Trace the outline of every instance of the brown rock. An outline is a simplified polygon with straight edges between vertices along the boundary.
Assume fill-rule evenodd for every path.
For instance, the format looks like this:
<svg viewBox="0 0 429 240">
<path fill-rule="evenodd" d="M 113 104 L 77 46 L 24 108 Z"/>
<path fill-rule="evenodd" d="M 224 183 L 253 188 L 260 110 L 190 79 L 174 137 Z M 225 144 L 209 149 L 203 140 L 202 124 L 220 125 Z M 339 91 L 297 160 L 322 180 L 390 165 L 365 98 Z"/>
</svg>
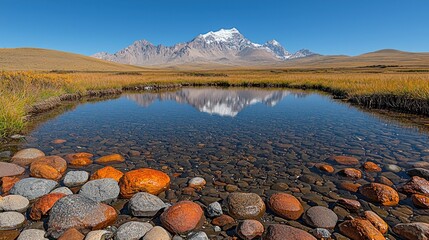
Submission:
<svg viewBox="0 0 429 240">
<path fill-rule="evenodd" d="M 415 176 L 413 176 L 407 183 L 402 186 L 402 189 L 401 187 L 402 192 L 409 194 L 422 194 L 429 195 L 429 181 L 421 177 Z"/>
<path fill-rule="evenodd" d="M 43 216 L 47 215 L 48 212 L 59 199 L 60 199 L 67 195 L 63 193 L 52 193 L 45 195 L 37 200 L 34 204 L 31 210 L 30 214 L 30 218 L 33 220 L 40 220 Z"/>
<path fill-rule="evenodd" d="M 255 193 L 239 193 L 235 192 L 228 195 L 227 202 L 228 207 L 230 215 L 236 219 L 259 219 L 264 214 L 266 209 L 264 201 Z"/>
<path fill-rule="evenodd" d="M 316 238 L 310 234 L 303 230 L 293 227 L 285 225 L 277 224 L 273 224 L 268 227 L 265 235 L 264 240 L 310 240 L 316 240 Z"/>
<path fill-rule="evenodd" d="M 45 156 L 45 154 L 41 151 L 37 149 L 33 148 L 27 148 L 29 149 L 24 149 L 16 153 L 12 158 L 12 162 L 21 166 L 26 166 L 32 163 L 37 158 Z"/>
<path fill-rule="evenodd" d="M 362 219 L 351 219 L 353 220 L 348 220 L 340 224 L 339 225 L 340 232 L 344 235 L 352 239 L 353 240 L 385 240 L 384 236 L 372 225 L 370 221 Z"/>
<path fill-rule="evenodd" d="M 25 169 L 17 164 L 4 162 L 0 162 L 0 178 L 7 177 L 9 177 L 21 175 L 24 173 Z"/>
<path fill-rule="evenodd" d="M 378 179 L 378 182 L 384 184 L 384 185 L 393 186 L 394 184 L 391 180 L 384 176 L 380 176 Z"/>
<path fill-rule="evenodd" d="M 227 215 L 224 214 L 220 216 L 213 219 L 212 222 L 213 225 L 222 227 L 223 230 L 227 230 L 231 228 L 236 225 L 237 225 L 236 220 L 231 217 Z"/>
<path fill-rule="evenodd" d="M 372 162 L 369 161 L 364 163 L 363 168 L 366 170 L 364 171 L 373 172 L 381 172 L 382 169 L 376 164 Z"/>
<path fill-rule="evenodd" d="M 369 220 L 374 227 L 380 232 L 383 234 L 386 234 L 388 230 L 388 224 L 380 217 L 374 212 L 372 211 L 365 211 L 364 214 L 367 220 Z"/>
<path fill-rule="evenodd" d="M 92 164 L 92 160 L 91 159 L 93 156 L 94 155 L 89 153 L 83 152 L 79 152 L 81 153 L 67 154 L 65 158 L 71 166 L 86 166 Z"/>
<path fill-rule="evenodd" d="M 361 186 L 361 184 L 357 183 L 355 183 L 347 181 L 343 181 L 341 182 L 339 187 L 345 190 L 352 192 L 357 192 Z"/>
<path fill-rule="evenodd" d="M 118 154 L 112 154 L 110 155 L 104 156 L 97 159 L 95 162 L 99 164 L 116 163 L 120 163 L 125 161 L 125 159 L 122 155 Z"/>
<path fill-rule="evenodd" d="M 91 180 L 101 179 L 106 178 L 111 178 L 118 182 L 122 177 L 124 174 L 120 171 L 115 168 L 110 166 L 106 166 L 106 167 L 100 169 L 93 173 L 90 179 Z"/>
<path fill-rule="evenodd" d="M 131 198 L 135 193 L 140 192 L 147 192 L 151 194 L 156 195 L 168 189 L 170 183 L 170 179 L 168 175 L 160 171 L 148 168 L 140 168 L 142 169 L 133 170 L 126 173 L 124 175 L 119 182 L 121 194 L 125 198 Z"/>
<path fill-rule="evenodd" d="M 394 206 L 398 204 L 399 202 L 399 196 L 397 192 L 392 188 L 386 185 L 385 185 L 378 183 L 372 183 L 361 186 L 359 189 L 360 193 L 366 197 L 370 200 L 381 204 L 385 206 Z"/>
<path fill-rule="evenodd" d="M 348 209 L 351 210 L 356 211 L 360 209 L 362 207 L 360 202 L 356 200 L 341 198 L 339 200 L 338 198 L 338 203 L 342 205 Z"/>
<path fill-rule="evenodd" d="M 332 159 L 339 164 L 344 165 L 357 165 L 359 164 L 359 160 L 357 158 L 348 156 L 336 156 L 332 157 Z"/>
<path fill-rule="evenodd" d="M 180 234 L 184 234 L 189 232 L 200 227 L 204 221 L 204 213 L 201 207 L 197 204 L 193 202 L 189 201 L 181 201 L 170 207 L 166 211 L 161 214 L 160 219 L 163 226 L 168 230 L 175 233 Z"/>
<path fill-rule="evenodd" d="M 61 144 L 67 142 L 67 140 L 63 139 L 56 139 L 51 142 L 54 144 Z"/>
<path fill-rule="evenodd" d="M 303 207 L 299 201 L 298 199 L 291 195 L 286 193 L 274 193 L 269 199 L 268 205 L 273 212 L 281 217 L 292 220 L 297 220 L 302 215 L 304 211 Z"/>
<path fill-rule="evenodd" d="M 237 230 L 236 230 L 239 236 L 243 239 L 247 240 L 251 240 L 256 238 L 261 237 L 264 232 L 264 227 L 259 221 L 255 220 L 244 220 L 239 226 L 238 224 Z"/>
<path fill-rule="evenodd" d="M 419 222 L 415 222 L 413 223 L 409 223 L 397 224 L 393 229 L 394 232 L 403 238 L 409 240 L 428 240 L 429 238 L 429 224 L 427 223 Z"/>
<path fill-rule="evenodd" d="M 70 228 L 62 234 L 60 238 L 57 239 L 59 240 L 82 240 L 86 237 L 84 235 L 74 228 Z"/>
<path fill-rule="evenodd" d="M 413 203 L 416 207 L 427 209 L 429 208 L 429 196 L 427 196 L 420 194 L 413 194 L 411 198 Z"/>
<path fill-rule="evenodd" d="M 4 177 L 0 180 L 2 180 L 2 192 L 4 193 L 8 193 L 12 188 L 16 182 L 17 182 L 21 179 L 17 177 Z"/>
<path fill-rule="evenodd" d="M 4 231 L 0 231 L 0 240 L 13 240 L 17 239 L 20 234 L 21 233 L 17 230 L 8 230 Z"/>
<path fill-rule="evenodd" d="M 351 178 L 359 179 L 362 178 L 362 174 L 360 170 L 352 168 L 346 168 L 342 170 L 341 173 L 344 176 Z"/>
<path fill-rule="evenodd" d="M 335 170 L 331 165 L 327 164 L 317 164 L 316 166 L 319 170 L 330 173 L 333 173 Z"/>
<path fill-rule="evenodd" d="M 67 167 L 67 162 L 62 158 L 58 156 L 50 156 L 48 157 L 42 157 L 35 160 L 31 163 L 30 168 L 30 175 L 34 177 L 56 180 L 57 180 L 61 178 L 63 173 L 66 171 Z"/>
</svg>

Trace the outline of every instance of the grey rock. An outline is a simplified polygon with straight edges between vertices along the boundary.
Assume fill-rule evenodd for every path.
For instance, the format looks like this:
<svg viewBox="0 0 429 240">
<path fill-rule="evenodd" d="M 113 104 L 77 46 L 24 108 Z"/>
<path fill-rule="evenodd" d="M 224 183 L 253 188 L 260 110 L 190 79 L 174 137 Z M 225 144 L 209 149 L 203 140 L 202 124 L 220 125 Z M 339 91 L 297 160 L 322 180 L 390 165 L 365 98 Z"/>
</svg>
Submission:
<svg viewBox="0 0 429 240">
<path fill-rule="evenodd" d="M 26 219 L 25 218 L 23 214 L 16 212 L 4 212 L 0 213 L 0 230 L 9 230 L 16 229 L 22 226 Z"/>
<path fill-rule="evenodd" d="M 20 212 L 22 213 L 26 211 L 29 206 L 30 203 L 28 199 L 20 195 L 7 195 L 9 196 L 1 197 L 0 195 L 0 211 L 13 211 Z"/>
<path fill-rule="evenodd" d="M 206 233 L 199 231 L 201 232 L 192 233 L 188 235 L 188 240 L 209 240 L 209 239 Z"/>
<path fill-rule="evenodd" d="M 331 210 L 325 207 L 321 206 L 315 206 L 310 208 L 305 212 L 304 219 L 307 224 L 313 227 L 333 229 L 336 225 L 338 220 L 338 216 Z"/>
<path fill-rule="evenodd" d="M 36 229 L 29 229 L 22 231 L 17 240 L 48 240 L 48 238 L 45 238 L 45 236 L 46 232 L 44 230 Z"/>
<path fill-rule="evenodd" d="M 69 171 L 64 178 L 63 182 L 65 186 L 70 187 L 79 186 L 83 184 L 88 181 L 89 177 L 89 173 L 85 171 Z"/>
<path fill-rule="evenodd" d="M 402 170 L 401 167 L 398 166 L 393 164 L 388 164 L 386 167 L 387 170 L 393 172 L 397 173 L 401 171 Z"/>
<path fill-rule="evenodd" d="M 222 207 L 220 203 L 218 202 L 213 202 L 207 206 L 207 212 L 210 218 L 211 217 L 217 217 L 222 215 L 223 213 Z"/>
<path fill-rule="evenodd" d="M 311 231 L 314 236 L 318 239 L 330 239 L 331 237 L 331 232 L 330 234 L 329 230 L 322 228 L 316 228 Z"/>
<path fill-rule="evenodd" d="M 57 182 L 56 182 L 52 180 L 36 178 L 25 178 L 14 184 L 14 185 L 10 191 L 10 194 L 16 195 L 20 195 L 25 197 L 30 201 L 38 198 L 47 194 L 51 191 L 57 186 Z"/>
<path fill-rule="evenodd" d="M 102 240 L 111 239 L 113 235 L 113 233 L 109 231 L 105 230 L 95 230 L 90 232 L 86 235 L 85 240 Z"/>
<path fill-rule="evenodd" d="M 53 193 L 64 193 L 66 195 L 72 195 L 73 193 L 69 188 L 65 187 L 61 187 L 57 188 L 50 192 Z"/>
<path fill-rule="evenodd" d="M 184 240 L 181 236 L 177 235 L 176 235 L 171 239 L 174 240 Z"/>
<path fill-rule="evenodd" d="M 3 151 L 1 152 L 0 153 L 0 158 L 10 158 L 12 153 L 10 152 L 12 151 Z"/>
<path fill-rule="evenodd" d="M 99 179 L 90 181 L 83 185 L 79 192 L 79 194 L 84 196 L 97 202 L 100 202 L 109 203 L 116 199 L 119 196 L 120 190 L 118 183 L 113 179 L 107 178 L 103 179 Z"/>
<path fill-rule="evenodd" d="M 159 226 L 155 226 L 144 235 L 143 240 L 170 240 L 171 238 L 171 236 L 168 231 L 163 228 Z"/>
<path fill-rule="evenodd" d="M 150 231 L 153 227 L 150 223 L 144 222 L 131 221 L 123 224 L 118 228 L 118 230 L 115 235 L 115 240 L 138 240 L 143 237 L 146 233 Z"/>
<path fill-rule="evenodd" d="M 427 179 L 425 180 L 429 180 L 429 171 L 428 169 L 420 168 L 412 168 L 414 169 L 409 169 L 407 172 L 408 175 L 412 177 L 413 176 L 417 176 Z"/>
<path fill-rule="evenodd" d="M 160 198 L 154 195 L 144 192 L 140 192 L 136 194 L 130 199 L 129 206 L 133 216 L 144 217 L 151 217 L 156 215 L 159 211 L 167 206 Z"/>
</svg>

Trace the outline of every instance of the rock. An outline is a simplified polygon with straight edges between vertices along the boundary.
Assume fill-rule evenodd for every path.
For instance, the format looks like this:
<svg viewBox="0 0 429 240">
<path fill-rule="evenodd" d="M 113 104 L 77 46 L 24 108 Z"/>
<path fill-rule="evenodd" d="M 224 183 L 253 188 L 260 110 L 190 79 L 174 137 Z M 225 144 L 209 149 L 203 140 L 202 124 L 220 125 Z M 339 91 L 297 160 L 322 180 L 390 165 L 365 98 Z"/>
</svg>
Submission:
<svg viewBox="0 0 429 240">
<path fill-rule="evenodd" d="M 118 154 L 112 154 L 110 155 L 104 156 L 97 159 L 95 162 L 99 164 L 117 163 L 121 163 L 125 161 L 125 159 L 122 155 Z"/>
<path fill-rule="evenodd" d="M 190 180 L 188 184 L 189 187 L 196 188 L 196 189 L 204 187 L 206 184 L 206 180 L 203 178 L 199 177 L 195 177 L 191 179 Z"/>
<path fill-rule="evenodd" d="M 1 212 L 0 215 L 0 230 L 10 230 L 20 228 L 24 223 L 26 219 L 25 218 L 23 214 L 16 212 Z"/>
<path fill-rule="evenodd" d="M 310 234 L 303 230 L 293 227 L 285 225 L 278 224 L 268 225 L 267 231 L 265 235 L 264 240 L 286 240 L 284 239 L 291 240 L 315 240 L 317 239 Z"/>
<path fill-rule="evenodd" d="M 360 170 L 352 168 L 347 168 L 343 169 L 340 173 L 344 176 L 345 176 L 349 178 L 353 178 L 358 179 L 362 178 L 362 174 Z"/>
<path fill-rule="evenodd" d="M 271 187 L 272 190 L 281 191 L 286 191 L 289 187 L 287 183 L 280 182 L 278 183 L 274 183 Z"/>
<path fill-rule="evenodd" d="M 356 211 L 360 209 L 362 207 L 360 202 L 356 200 L 341 198 L 339 200 L 338 198 L 338 203 L 342 205 L 346 208 L 350 210 Z"/>
<path fill-rule="evenodd" d="M 338 164 L 345 165 L 357 165 L 359 164 L 359 160 L 357 158 L 348 156 L 335 156 L 331 158 Z"/>
<path fill-rule="evenodd" d="M 229 184 L 225 186 L 225 190 L 228 192 L 234 192 L 238 190 L 238 186 L 230 184 Z"/>
<path fill-rule="evenodd" d="M 428 195 L 429 193 L 429 181 L 428 181 L 425 179 L 417 176 L 413 176 L 409 181 L 402 186 L 401 191 L 408 194 L 423 194 Z"/>
<path fill-rule="evenodd" d="M 374 212 L 372 211 L 365 211 L 364 214 L 367 220 L 369 220 L 374 227 L 380 232 L 383 234 L 386 234 L 388 230 L 388 224 L 380 217 Z"/>
<path fill-rule="evenodd" d="M 58 200 L 51 210 L 48 225 L 48 232 L 52 237 L 57 238 L 63 234 L 68 228 L 75 228 L 78 230 L 98 230 L 114 223 L 118 216 L 116 211 L 113 207 L 100 203 L 94 201 L 81 195 L 69 195 Z"/>
<path fill-rule="evenodd" d="M 0 178 L 6 177 L 10 177 L 14 176 L 21 175 L 24 173 L 25 169 L 17 164 L 4 162 L 0 162 Z"/>
<path fill-rule="evenodd" d="M 138 240 L 142 238 L 146 233 L 150 231 L 153 227 L 150 223 L 144 222 L 131 221 L 123 224 L 119 227 L 115 235 L 115 240 Z"/>
<path fill-rule="evenodd" d="M 427 223 L 419 222 L 416 222 L 412 223 L 400 223 L 393 227 L 393 231 L 400 236 L 405 239 L 410 240 L 425 240 L 429 239 L 429 224 Z"/>
<path fill-rule="evenodd" d="M 229 214 L 233 217 L 237 219 L 260 219 L 265 212 L 266 208 L 265 204 L 261 198 L 257 194 L 253 193 L 230 193 L 227 199 L 227 203 L 229 211 Z"/>
<path fill-rule="evenodd" d="M 327 164 L 317 164 L 316 166 L 319 170 L 330 173 L 333 173 L 335 170 L 331 165 Z"/>
<path fill-rule="evenodd" d="M 70 165 L 75 166 L 85 166 L 89 165 L 93 163 L 91 159 L 89 159 L 93 157 L 93 155 L 89 153 L 81 152 L 82 153 L 78 153 L 70 154 L 66 155 L 65 159 L 67 160 Z"/>
<path fill-rule="evenodd" d="M 85 171 L 69 171 L 65 176 L 63 182 L 65 186 L 69 187 L 73 187 L 82 185 L 89 180 L 89 173 Z"/>
<path fill-rule="evenodd" d="M 413 194 L 411 198 L 413 203 L 416 207 L 427 209 L 429 208 L 429 196 L 427 196 L 420 194 Z"/>
<path fill-rule="evenodd" d="M 331 210 L 325 207 L 321 206 L 315 206 L 310 208 L 305 212 L 304 219 L 307 224 L 313 227 L 320 228 L 326 228 L 331 229 L 335 228 L 338 218 L 336 214 Z"/>
<path fill-rule="evenodd" d="M 382 184 L 388 185 L 389 186 L 393 186 L 394 184 L 390 179 L 384 176 L 380 176 L 378 179 L 378 182 Z"/>
<path fill-rule="evenodd" d="M 112 232 L 105 230 L 95 230 L 97 231 L 93 231 L 89 232 L 85 238 L 85 240 L 101 240 L 112 239 L 113 235 Z"/>
<path fill-rule="evenodd" d="M 120 171 L 111 166 L 107 166 L 105 167 L 100 169 L 93 173 L 91 177 L 91 180 L 101 179 L 106 178 L 111 178 L 118 182 L 122 177 L 124 174 Z"/>
<path fill-rule="evenodd" d="M 358 218 L 350 220 L 345 221 L 339 225 L 340 232 L 344 235 L 352 239 L 353 240 L 369 240 L 367 239 L 376 240 L 385 240 L 384 236 L 372 225 L 370 221 L 362 219 L 356 219 Z"/>
<path fill-rule="evenodd" d="M 67 167 L 67 162 L 62 158 L 58 156 L 51 156 L 47 157 L 41 157 L 33 161 L 30 166 L 30 175 L 33 177 L 43 178 L 48 179 L 57 180 L 61 178 L 63 173 L 66 171 Z"/>
<path fill-rule="evenodd" d="M 45 155 L 43 152 L 37 149 L 33 148 L 27 148 L 29 149 L 24 149 L 16 153 L 12 158 L 12 162 L 21 166 L 26 166 L 30 164 L 31 164 L 31 162 L 40 157 L 44 157 Z"/>
<path fill-rule="evenodd" d="M 244 220 L 242 223 L 237 226 L 237 230 L 236 231 L 241 238 L 247 240 L 251 240 L 256 238 L 261 237 L 264 232 L 264 227 L 259 221 L 255 220 Z"/>
<path fill-rule="evenodd" d="M 34 229 L 29 229 L 22 231 L 17 240 L 48 240 L 48 238 L 45 238 L 45 234 L 46 234 L 44 230 Z"/>
<path fill-rule="evenodd" d="M 388 164 L 386 167 L 387 170 L 392 172 L 397 173 L 403 170 L 398 166 L 393 164 Z"/>
<path fill-rule="evenodd" d="M 10 158 L 12 154 L 12 152 L 10 151 L 4 151 L 0 152 L 0 159 L 3 158 Z"/>
<path fill-rule="evenodd" d="M 190 201 L 181 201 L 166 209 L 161 215 L 160 219 L 163 226 L 170 231 L 179 234 L 184 234 L 196 229 L 200 227 L 204 220 L 204 216 L 203 211 L 199 205 Z"/>
<path fill-rule="evenodd" d="M 58 200 L 66 196 L 65 194 L 61 193 L 52 193 L 45 195 L 38 199 L 34 204 L 31 210 L 30 214 L 30 218 L 33 220 L 39 220 L 43 217 L 41 216 L 47 215 L 48 212 Z"/>
<path fill-rule="evenodd" d="M 399 196 L 397 192 L 392 188 L 386 185 L 385 185 L 378 183 L 371 183 L 362 186 L 359 188 L 359 192 L 371 201 L 379 203 L 384 206 L 394 206 L 398 204 L 399 202 Z"/>
<path fill-rule="evenodd" d="M 217 217 L 222 215 L 223 213 L 222 207 L 219 202 L 213 202 L 207 206 L 207 212 L 209 217 Z"/>
<path fill-rule="evenodd" d="M 311 231 L 313 235 L 314 236 L 318 239 L 331 239 L 331 232 L 330 234 L 329 230 L 322 228 L 316 228 Z"/>
<path fill-rule="evenodd" d="M 26 212 L 27 208 L 28 208 L 30 203 L 28 199 L 22 196 L 18 195 L 8 195 L 4 197 L 0 197 L 0 211 L 14 211 L 22 213 Z"/>
<path fill-rule="evenodd" d="M 84 235 L 74 228 L 70 228 L 61 235 L 62 236 L 57 239 L 59 240 L 82 240 L 86 237 Z"/>
<path fill-rule="evenodd" d="M 270 208 L 275 214 L 280 216 L 280 217 L 292 220 L 297 220 L 303 214 L 304 210 L 302 205 L 299 201 L 298 199 L 291 195 L 286 193 L 277 193 L 272 195 L 269 199 L 269 200 L 268 204 Z"/>
<path fill-rule="evenodd" d="M 145 192 L 141 192 L 136 194 L 130 199 L 129 203 L 129 207 L 131 212 L 133 216 L 142 217 L 152 217 L 156 215 L 159 211 L 167 206 L 160 198 L 154 195 Z"/>
<path fill-rule="evenodd" d="M 155 226 L 145 234 L 142 240 L 171 240 L 171 235 L 163 228 L 159 226 Z"/>
<path fill-rule="evenodd" d="M 2 192 L 4 193 L 8 193 L 14 185 L 14 184 L 20 180 L 20 178 L 14 177 L 3 177 L 2 179 L 1 177 L 2 185 Z"/>
<path fill-rule="evenodd" d="M 66 195 L 70 195 L 74 193 L 68 188 L 66 187 L 60 187 L 58 188 L 57 188 L 51 191 L 51 193 L 62 193 Z"/>
<path fill-rule="evenodd" d="M 366 170 L 364 171 L 371 172 L 381 172 L 382 170 L 376 163 L 368 161 L 364 163 L 363 168 Z"/>
<path fill-rule="evenodd" d="M 187 239 L 190 240 L 209 240 L 209 239 L 206 233 L 204 232 L 195 232 L 197 233 L 193 233 L 189 234 L 189 235 Z"/>
<path fill-rule="evenodd" d="M 121 195 L 125 198 L 131 198 L 135 193 L 140 192 L 147 192 L 151 194 L 157 195 L 162 192 L 168 189 L 170 183 L 170 179 L 168 175 L 160 171 L 152 169 L 146 168 L 134 170 L 125 173 L 119 182 Z"/>
<path fill-rule="evenodd" d="M 51 142 L 54 144 L 62 144 L 68 141 L 64 139 L 56 139 Z"/>
<path fill-rule="evenodd" d="M 345 190 L 352 192 L 357 192 L 361 186 L 362 185 L 358 183 L 354 183 L 347 181 L 343 181 L 341 182 L 339 187 Z"/>
<path fill-rule="evenodd" d="M 236 221 L 231 217 L 227 215 L 224 214 L 220 216 L 213 219 L 212 222 L 213 225 L 222 227 L 223 230 L 227 230 L 231 228 L 236 225 L 237 225 Z"/>
<path fill-rule="evenodd" d="M 421 177 L 422 178 L 426 178 L 424 179 L 429 180 L 429 171 L 428 169 L 420 168 L 412 168 L 414 169 L 409 169 L 407 172 L 408 175 L 412 177 L 415 176 Z"/>
<path fill-rule="evenodd" d="M 93 180 L 86 183 L 82 186 L 79 192 L 79 194 L 84 196 L 94 201 L 99 202 L 109 203 L 113 201 L 114 200 L 116 200 L 119 195 L 120 191 L 118 183 L 113 179 L 109 178 L 105 178 L 107 179 L 103 179 Z"/>
<path fill-rule="evenodd" d="M 16 230 L 8 230 L 4 231 L 1 231 L 0 240 L 13 240 L 17 239 L 20 234 L 20 231 Z"/>
<path fill-rule="evenodd" d="M 35 178 L 25 178 L 15 183 L 15 184 L 10 191 L 11 194 L 24 196 L 25 197 L 30 201 L 38 198 L 49 193 L 51 191 L 57 186 L 57 182 L 51 180 Z"/>
</svg>

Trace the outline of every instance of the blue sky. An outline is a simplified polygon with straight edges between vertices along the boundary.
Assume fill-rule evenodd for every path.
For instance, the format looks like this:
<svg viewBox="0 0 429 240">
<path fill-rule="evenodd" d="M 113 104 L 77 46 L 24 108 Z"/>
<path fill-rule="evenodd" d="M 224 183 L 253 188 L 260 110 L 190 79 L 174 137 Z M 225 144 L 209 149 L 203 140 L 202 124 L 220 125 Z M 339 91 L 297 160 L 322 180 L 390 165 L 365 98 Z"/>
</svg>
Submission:
<svg viewBox="0 0 429 240">
<path fill-rule="evenodd" d="M 218 0 L 214 1 L 204 0 L 158 0 L 154 1 L 132 0 L 113 1 L 109 0 L 0 0 L 0 48 L 23 47 L 37 47 L 61 50 L 89 55 L 101 51 L 114 52 L 129 45 L 135 40 L 146 39 L 155 44 L 171 45 L 190 40 L 199 34 L 218 29 L 235 27 L 250 40 L 259 43 L 276 38 L 287 50 L 294 51 L 304 48 L 323 54 L 342 54 L 355 55 L 371 51 L 388 48 L 419 52 L 429 52 L 429 0 L 297 0 L 293 1 L 281 0 Z"/>
</svg>

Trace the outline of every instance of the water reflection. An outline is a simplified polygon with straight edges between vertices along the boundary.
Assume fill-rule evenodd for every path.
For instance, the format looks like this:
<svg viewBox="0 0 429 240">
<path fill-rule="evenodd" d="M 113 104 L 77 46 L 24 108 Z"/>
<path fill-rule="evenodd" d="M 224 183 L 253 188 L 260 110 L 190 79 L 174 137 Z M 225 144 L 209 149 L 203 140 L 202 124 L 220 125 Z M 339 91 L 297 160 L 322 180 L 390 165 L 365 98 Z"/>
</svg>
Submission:
<svg viewBox="0 0 429 240">
<path fill-rule="evenodd" d="M 308 94 L 301 92 L 294 92 L 283 90 L 269 90 L 247 89 L 225 89 L 189 88 L 185 88 L 175 92 L 150 93 L 146 94 L 129 94 L 125 96 L 142 106 L 147 107 L 156 101 L 164 101 L 168 100 L 188 104 L 202 112 L 215 115 L 230 117 L 235 117 L 241 111 L 247 107 L 259 103 L 265 104 L 267 106 L 273 107 L 285 97 L 292 94 L 296 97 L 304 97 Z"/>
</svg>

